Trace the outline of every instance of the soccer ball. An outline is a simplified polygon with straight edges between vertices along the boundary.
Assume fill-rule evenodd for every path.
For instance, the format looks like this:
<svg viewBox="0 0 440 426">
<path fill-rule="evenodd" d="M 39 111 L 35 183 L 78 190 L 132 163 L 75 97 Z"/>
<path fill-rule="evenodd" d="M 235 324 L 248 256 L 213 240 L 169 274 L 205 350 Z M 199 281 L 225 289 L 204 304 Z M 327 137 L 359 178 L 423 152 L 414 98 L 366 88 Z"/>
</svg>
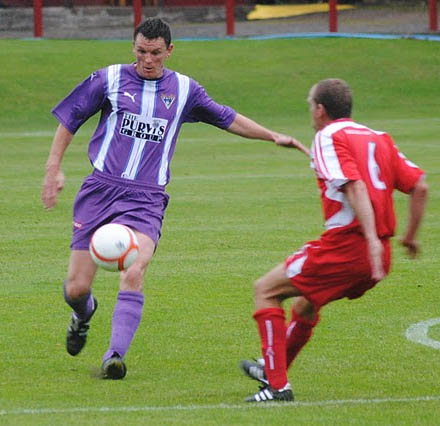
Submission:
<svg viewBox="0 0 440 426">
<path fill-rule="evenodd" d="M 96 230 L 91 239 L 89 249 L 92 258 L 97 265 L 109 271 L 119 271 L 124 270 L 131 266 L 137 257 L 139 250 L 139 245 L 135 233 L 129 227 L 119 224 L 111 223 L 103 226 Z"/>
</svg>

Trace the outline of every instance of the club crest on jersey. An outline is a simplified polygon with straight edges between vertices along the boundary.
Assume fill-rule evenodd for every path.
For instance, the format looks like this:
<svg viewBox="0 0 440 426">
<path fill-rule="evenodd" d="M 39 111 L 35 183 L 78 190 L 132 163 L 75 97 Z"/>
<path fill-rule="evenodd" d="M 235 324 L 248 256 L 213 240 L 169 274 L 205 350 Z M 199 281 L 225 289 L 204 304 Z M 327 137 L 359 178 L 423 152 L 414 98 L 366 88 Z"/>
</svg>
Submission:
<svg viewBox="0 0 440 426">
<path fill-rule="evenodd" d="M 175 96 L 173 95 L 162 94 L 161 97 L 162 100 L 167 109 L 169 109 L 174 102 L 175 98 Z"/>
</svg>

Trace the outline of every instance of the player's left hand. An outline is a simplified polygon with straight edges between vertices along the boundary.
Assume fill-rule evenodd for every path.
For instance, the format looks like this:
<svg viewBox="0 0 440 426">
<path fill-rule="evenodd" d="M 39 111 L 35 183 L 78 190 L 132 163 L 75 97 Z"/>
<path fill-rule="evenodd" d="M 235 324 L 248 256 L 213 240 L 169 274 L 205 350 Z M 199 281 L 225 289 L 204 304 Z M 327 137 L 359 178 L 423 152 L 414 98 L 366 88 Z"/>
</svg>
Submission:
<svg viewBox="0 0 440 426">
<path fill-rule="evenodd" d="M 413 259 L 417 257 L 417 256 L 420 252 L 420 245 L 417 241 L 403 237 L 399 239 L 400 244 L 407 249 L 407 252 L 409 256 Z"/>
<path fill-rule="evenodd" d="M 306 156 L 310 157 L 310 152 L 308 148 L 307 148 L 300 142 L 294 138 L 293 137 L 281 134 L 277 134 L 275 137 L 275 143 L 280 146 L 291 148 L 295 148 L 303 152 Z"/>
</svg>

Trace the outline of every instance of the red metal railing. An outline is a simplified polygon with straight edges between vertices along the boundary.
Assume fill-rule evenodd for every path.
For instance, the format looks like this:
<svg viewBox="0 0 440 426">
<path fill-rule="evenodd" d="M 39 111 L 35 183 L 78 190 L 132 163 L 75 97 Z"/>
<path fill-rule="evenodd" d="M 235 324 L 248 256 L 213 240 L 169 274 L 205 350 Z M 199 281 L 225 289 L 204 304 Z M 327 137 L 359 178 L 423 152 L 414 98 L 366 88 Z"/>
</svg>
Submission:
<svg viewBox="0 0 440 426">
<path fill-rule="evenodd" d="M 43 0 L 33 0 L 34 20 L 34 37 L 39 38 L 43 37 Z M 226 36 L 232 36 L 235 34 L 235 20 L 234 13 L 236 0 L 224 0 L 226 20 Z M 429 32 L 438 32 L 438 0 L 429 0 Z M 338 32 L 338 27 L 337 0 L 328 0 L 329 8 L 329 32 Z M 142 0 L 133 0 L 133 6 L 134 24 L 135 26 L 139 25 L 142 19 Z M 125 4 L 125 0 L 119 0 L 124 4 Z"/>
</svg>

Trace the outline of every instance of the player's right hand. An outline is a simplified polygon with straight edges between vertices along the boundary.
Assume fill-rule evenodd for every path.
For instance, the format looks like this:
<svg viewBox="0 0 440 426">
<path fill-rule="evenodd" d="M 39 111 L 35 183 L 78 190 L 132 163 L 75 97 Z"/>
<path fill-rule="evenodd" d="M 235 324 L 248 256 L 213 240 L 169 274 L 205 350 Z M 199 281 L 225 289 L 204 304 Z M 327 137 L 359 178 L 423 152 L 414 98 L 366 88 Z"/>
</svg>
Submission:
<svg viewBox="0 0 440 426">
<path fill-rule="evenodd" d="M 293 137 L 281 134 L 276 134 L 275 137 L 275 143 L 280 146 L 291 148 L 295 148 L 299 150 L 305 154 L 306 156 L 310 157 L 310 152 L 308 148 L 307 148 L 300 142 L 294 138 Z"/>
<path fill-rule="evenodd" d="M 64 188 L 65 177 L 61 169 L 56 175 L 50 174 L 46 174 L 43 184 L 42 193 L 42 200 L 43 204 L 46 209 L 51 209 L 56 205 L 57 201 L 57 196 L 60 191 Z"/>
</svg>

